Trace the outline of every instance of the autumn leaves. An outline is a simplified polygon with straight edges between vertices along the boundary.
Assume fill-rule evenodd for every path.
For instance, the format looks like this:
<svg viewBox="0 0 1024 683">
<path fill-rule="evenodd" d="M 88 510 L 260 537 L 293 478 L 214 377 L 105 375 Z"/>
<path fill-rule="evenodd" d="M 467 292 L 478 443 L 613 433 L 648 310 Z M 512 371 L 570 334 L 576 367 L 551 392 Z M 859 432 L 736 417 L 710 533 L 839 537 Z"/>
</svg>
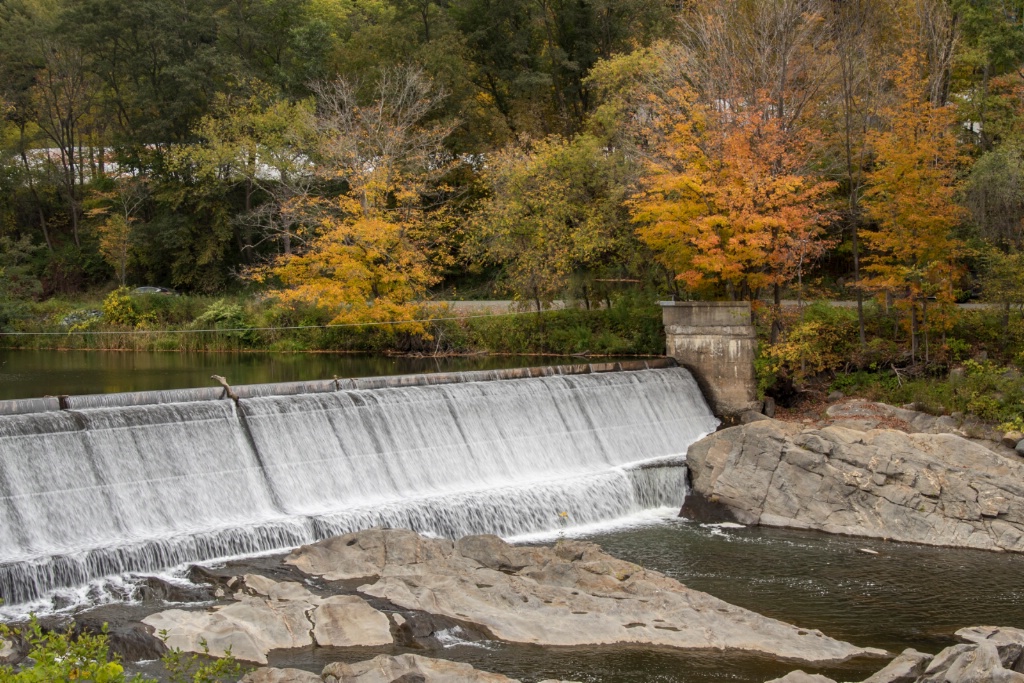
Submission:
<svg viewBox="0 0 1024 683">
<path fill-rule="evenodd" d="M 651 284 L 661 271 L 681 294 L 707 298 L 780 299 L 786 287 L 802 292 L 804 279 L 833 247 L 852 237 L 855 291 L 882 294 L 913 312 L 911 328 L 938 324 L 937 312 L 953 301 L 961 243 L 952 234 L 965 216 L 957 204 L 957 179 L 963 162 L 954 109 L 948 102 L 951 67 L 943 32 L 951 7 L 931 0 L 907 0 L 896 5 L 869 0 L 700 0 L 685 7 L 677 37 L 598 62 L 581 84 L 595 105 L 577 132 L 519 137 L 501 149 L 479 154 L 452 154 L 450 140 L 460 122 L 444 112 L 445 95 L 417 68 L 384 69 L 373 83 L 342 79 L 313 86 L 313 99 L 284 111 L 245 103 L 217 119 L 205 119 L 191 163 L 212 169 L 201 177 L 225 179 L 216 172 L 232 165 L 248 197 L 256 185 L 275 200 L 259 218 L 263 238 L 282 242 L 271 263 L 250 263 L 248 278 L 277 285 L 281 302 L 313 304 L 335 311 L 334 323 L 398 321 L 422 317 L 421 301 L 447 270 L 490 274 L 498 290 L 542 307 L 569 291 L 589 301 L 598 283 L 619 278 Z M 409 322 L 407 332 L 424 333 L 422 325 Z M 300 141 L 306 152 L 288 156 Z"/>
</svg>

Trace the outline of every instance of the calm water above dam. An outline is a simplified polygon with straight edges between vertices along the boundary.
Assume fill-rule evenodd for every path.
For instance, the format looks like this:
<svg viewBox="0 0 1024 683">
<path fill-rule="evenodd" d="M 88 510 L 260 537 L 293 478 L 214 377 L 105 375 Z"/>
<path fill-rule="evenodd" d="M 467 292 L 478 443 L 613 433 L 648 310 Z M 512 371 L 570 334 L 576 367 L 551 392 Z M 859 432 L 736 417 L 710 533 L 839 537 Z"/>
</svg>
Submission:
<svg viewBox="0 0 1024 683">
<path fill-rule="evenodd" d="M 579 358 L 523 356 L 483 356 L 440 358 L 416 358 L 324 353 L 211 353 L 20 350 L 0 350 L 0 400 L 39 397 L 45 395 L 68 395 L 161 390 L 213 386 L 209 375 L 216 374 L 226 377 L 234 385 L 316 380 L 321 379 L 440 372 L 451 372 L 565 364 L 581 362 Z"/>
</svg>

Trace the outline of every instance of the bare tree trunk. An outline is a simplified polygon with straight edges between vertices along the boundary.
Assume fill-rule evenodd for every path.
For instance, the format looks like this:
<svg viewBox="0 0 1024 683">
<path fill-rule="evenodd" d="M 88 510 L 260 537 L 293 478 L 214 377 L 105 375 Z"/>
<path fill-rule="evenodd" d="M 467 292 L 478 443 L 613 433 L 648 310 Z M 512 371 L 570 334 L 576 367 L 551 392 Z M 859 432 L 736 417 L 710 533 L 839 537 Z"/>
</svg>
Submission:
<svg viewBox="0 0 1024 683">
<path fill-rule="evenodd" d="M 25 147 L 25 135 L 24 124 L 20 124 L 20 129 L 21 141 L 19 146 L 20 150 L 20 154 L 28 182 L 29 188 L 35 202 L 37 208 L 41 229 L 49 252 L 53 252 L 53 244 L 50 236 L 46 219 L 41 200 L 35 185 L 32 174 Z"/>
<path fill-rule="evenodd" d="M 775 282 L 773 290 L 773 320 L 772 322 L 770 344 L 774 344 L 778 343 L 782 331 L 781 318 L 781 285 Z"/>
<path fill-rule="evenodd" d="M 926 364 L 930 362 L 929 335 L 929 328 L 927 312 L 928 302 L 926 297 L 922 301 L 922 324 L 924 336 L 924 347 L 925 349 L 924 356 Z"/>
<path fill-rule="evenodd" d="M 911 347 L 912 363 L 916 362 L 918 351 L 918 323 L 916 313 L 916 302 L 915 298 L 911 297 L 910 317 L 911 343 Z"/>
</svg>

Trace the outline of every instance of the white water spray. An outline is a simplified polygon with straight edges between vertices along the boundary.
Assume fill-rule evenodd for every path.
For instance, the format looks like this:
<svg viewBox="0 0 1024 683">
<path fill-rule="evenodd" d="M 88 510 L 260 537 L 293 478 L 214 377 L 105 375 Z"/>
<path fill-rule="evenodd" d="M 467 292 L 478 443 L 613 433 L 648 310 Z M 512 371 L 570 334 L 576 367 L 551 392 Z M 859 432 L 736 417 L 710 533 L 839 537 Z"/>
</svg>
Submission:
<svg viewBox="0 0 1024 683">
<path fill-rule="evenodd" d="M 514 536 L 606 522 L 664 506 L 679 506 L 685 494 L 685 473 L 679 454 L 718 424 L 686 369 L 663 369 L 359 390 L 242 399 L 78 410 L 0 417 L 0 597 L 9 603 L 26 602 L 56 588 L 84 585 L 97 578 L 131 572 L 155 571 L 185 563 L 289 548 L 340 533 L 375 526 L 403 527 L 450 537 L 480 532 Z"/>
</svg>

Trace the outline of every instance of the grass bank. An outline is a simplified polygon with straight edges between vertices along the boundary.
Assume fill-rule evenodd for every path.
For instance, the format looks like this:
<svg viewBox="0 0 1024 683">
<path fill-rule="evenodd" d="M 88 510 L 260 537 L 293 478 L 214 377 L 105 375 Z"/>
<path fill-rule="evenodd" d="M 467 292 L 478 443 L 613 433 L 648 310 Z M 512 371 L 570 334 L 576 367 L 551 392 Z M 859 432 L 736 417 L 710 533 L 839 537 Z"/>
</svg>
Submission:
<svg viewBox="0 0 1024 683">
<path fill-rule="evenodd" d="M 283 308 L 271 300 L 254 297 L 217 297 L 132 294 L 121 291 L 102 297 L 25 302 L 18 317 L 9 322 L 0 338 L 0 348 L 159 351 L 193 351 L 346 352 L 439 355 L 466 355 L 480 353 L 564 355 L 662 355 L 665 346 L 660 307 L 637 297 L 621 297 L 608 309 L 588 310 L 572 308 L 531 313 L 493 314 L 456 312 L 443 305 L 424 304 L 415 315 L 427 331 L 427 335 L 409 334 L 389 325 L 330 326 L 331 314 L 316 308 Z"/>
</svg>

